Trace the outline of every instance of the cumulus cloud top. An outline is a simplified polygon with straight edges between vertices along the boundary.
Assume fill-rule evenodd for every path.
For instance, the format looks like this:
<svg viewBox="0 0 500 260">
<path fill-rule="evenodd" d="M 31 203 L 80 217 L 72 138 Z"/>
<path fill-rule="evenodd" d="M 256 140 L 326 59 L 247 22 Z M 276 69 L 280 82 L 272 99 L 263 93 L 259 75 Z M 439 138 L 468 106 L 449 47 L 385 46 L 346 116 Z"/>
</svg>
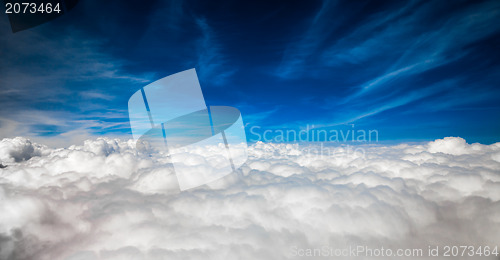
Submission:
<svg viewBox="0 0 500 260">
<path fill-rule="evenodd" d="M 306 148 L 291 144 L 257 143 L 249 147 L 247 163 L 234 173 L 208 185 L 180 192 L 174 171 L 164 153 L 148 154 L 136 151 L 134 142 L 108 139 L 87 140 L 83 145 L 54 149 L 33 143 L 23 138 L 0 140 L 0 160 L 9 167 L 0 170 L 0 259 L 294 259 L 291 247 L 314 248 L 328 245 L 341 247 L 350 244 L 402 248 L 425 248 L 429 245 L 499 245 L 500 236 L 500 143 L 490 145 L 468 144 L 463 138 L 451 137 L 423 144 L 388 146 L 365 146 L 353 153 L 346 152 L 346 148 L 337 148 L 335 153 L 330 153 L 330 147 L 312 145 Z"/>
<path fill-rule="evenodd" d="M 36 144 L 33 144 L 30 140 L 23 138 L 17 137 L 13 139 L 6 138 L 0 141 L 0 161 L 13 162 L 19 162 L 24 160 L 28 160 L 34 156 L 38 156 L 42 155 L 42 151 L 44 150 L 44 146 Z"/>
</svg>

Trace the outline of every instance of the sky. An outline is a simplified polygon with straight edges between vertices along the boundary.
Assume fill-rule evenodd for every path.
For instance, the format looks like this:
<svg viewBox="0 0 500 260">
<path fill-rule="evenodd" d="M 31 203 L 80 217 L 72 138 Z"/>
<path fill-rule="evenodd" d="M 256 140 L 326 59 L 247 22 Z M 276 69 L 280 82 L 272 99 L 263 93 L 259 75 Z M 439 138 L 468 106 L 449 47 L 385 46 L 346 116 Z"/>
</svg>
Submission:
<svg viewBox="0 0 500 260">
<path fill-rule="evenodd" d="M 491 144 L 500 141 L 500 50 L 500 2 L 494 1 L 192 1 L 148 1 L 140 3 L 115 0 L 111 1 L 81 1 L 69 12 L 49 22 L 25 31 L 12 33 L 7 15 L 0 17 L 0 137 L 26 136 L 43 143 L 78 143 L 86 139 L 104 136 L 132 138 L 127 111 L 127 100 L 143 86 L 169 75 L 192 68 L 196 68 L 207 105 L 225 105 L 239 108 L 247 128 L 247 140 L 252 141 L 255 136 L 248 132 L 252 126 L 262 129 L 303 129 L 313 125 L 319 129 L 355 129 L 378 130 L 380 141 L 395 142 L 428 141 L 449 136 L 459 136 L 471 143 Z"/>
</svg>

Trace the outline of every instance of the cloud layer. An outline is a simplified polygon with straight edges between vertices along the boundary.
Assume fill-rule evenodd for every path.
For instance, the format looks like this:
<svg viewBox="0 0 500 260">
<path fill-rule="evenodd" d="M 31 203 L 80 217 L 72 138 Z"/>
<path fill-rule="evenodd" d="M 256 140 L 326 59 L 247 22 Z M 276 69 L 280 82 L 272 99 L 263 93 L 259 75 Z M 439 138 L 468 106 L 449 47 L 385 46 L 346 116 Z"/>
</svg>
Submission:
<svg viewBox="0 0 500 260">
<path fill-rule="evenodd" d="M 429 245 L 498 245 L 500 225 L 500 143 L 490 145 L 468 144 L 461 138 L 448 137 L 427 143 L 390 146 L 363 146 L 352 152 L 345 148 L 314 145 L 305 147 L 289 144 L 257 143 L 249 147 L 249 160 L 237 172 L 208 185 L 180 192 L 175 175 L 163 154 L 145 154 L 134 150 L 134 142 L 108 139 L 87 140 L 83 145 L 54 149 L 33 143 L 25 138 L 3 139 L 0 143 L 0 161 L 7 166 L 0 171 L 0 259 L 279 259 L 295 259 L 292 248 L 318 248 L 326 245 L 337 249 L 351 245 L 381 246 L 392 248 L 425 248 Z"/>
</svg>

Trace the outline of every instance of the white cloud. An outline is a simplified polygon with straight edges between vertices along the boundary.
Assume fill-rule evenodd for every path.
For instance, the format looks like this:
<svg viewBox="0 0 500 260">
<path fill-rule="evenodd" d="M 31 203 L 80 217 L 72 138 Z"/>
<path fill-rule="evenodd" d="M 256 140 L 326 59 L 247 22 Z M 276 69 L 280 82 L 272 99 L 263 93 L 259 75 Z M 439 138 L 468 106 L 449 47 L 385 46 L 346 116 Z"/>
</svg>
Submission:
<svg viewBox="0 0 500 260">
<path fill-rule="evenodd" d="M 54 149 L 33 143 L 23 138 L 0 140 L 0 159 L 7 167 L 0 171 L 0 259 L 294 259 L 291 247 L 312 248 L 328 245 L 336 248 L 351 245 L 383 246 L 387 248 L 425 248 L 429 245 L 498 245 L 500 222 L 500 143 L 490 145 L 468 144 L 462 138 L 451 137 L 421 144 L 389 146 L 363 146 L 364 153 L 327 153 L 328 146 L 310 152 L 297 145 L 285 144 L 257 143 L 249 147 L 249 160 L 237 172 L 206 186 L 180 192 L 173 170 L 162 153 L 144 154 L 135 150 L 133 142 L 108 139 L 87 140 L 82 146 Z"/>
<path fill-rule="evenodd" d="M 45 146 L 34 144 L 29 140 L 22 138 L 17 137 L 13 139 L 6 138 L 0 141 L 0 161 L 13 162 L 19 162 L 24 160 L 28 160 L 34 156 L 40 156 Z"/>
</svg>

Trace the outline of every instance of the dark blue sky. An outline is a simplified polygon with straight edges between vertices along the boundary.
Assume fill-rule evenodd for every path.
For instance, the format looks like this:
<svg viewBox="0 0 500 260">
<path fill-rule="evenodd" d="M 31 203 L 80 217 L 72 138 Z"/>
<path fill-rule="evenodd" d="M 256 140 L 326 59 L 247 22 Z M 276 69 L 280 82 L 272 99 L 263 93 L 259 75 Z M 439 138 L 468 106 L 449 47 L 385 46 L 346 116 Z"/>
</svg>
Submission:
<svg viewBox="0 0 500 260">
<path fill-rule="evenodd" d="M 171 74 L 196 67 L 207 105 L 229 105 L 239 108 L 248 127 L 260 126 L 264 129 L 299 129 L 311 125 L 334 129 L 342 129 L 354 124 L 356 129 L 377 129 L 382 141 L 412 141 L 431 140 L 448 136 L 460 136 L 471 142 L 492 143 L 500 140 L 500 1 L 193 1 L 98 1 L 86 0 L 80 2 L 72 11 L 46 24 L 13 34 L 5 13 L 0 20 L 0 138 L 21 135 L 42 138 L 74 138 L 104 135 L 117 135 L 131 138 L 127 110 L 127 99 L 142 86 Z"/>
</svg>

